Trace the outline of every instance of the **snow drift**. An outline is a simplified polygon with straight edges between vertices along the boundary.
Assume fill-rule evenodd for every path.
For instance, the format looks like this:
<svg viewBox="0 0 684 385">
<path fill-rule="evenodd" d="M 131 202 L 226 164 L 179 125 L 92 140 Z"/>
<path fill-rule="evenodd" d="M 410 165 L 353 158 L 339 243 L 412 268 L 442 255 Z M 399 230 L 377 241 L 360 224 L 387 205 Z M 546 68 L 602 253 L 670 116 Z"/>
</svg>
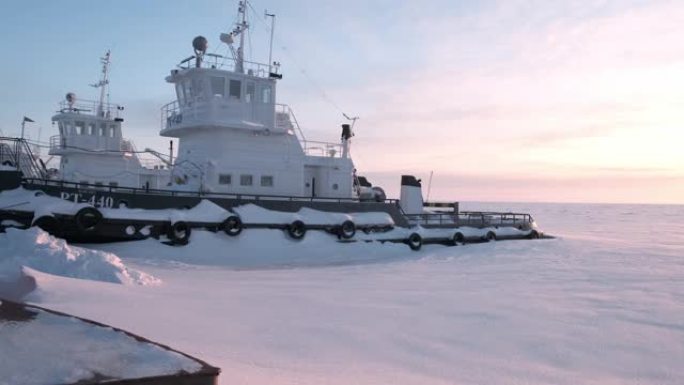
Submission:
<svg viewBox="0 0 684 385">
<path fill-rule="evenodd" d="M 37 228 L 23 230 L 8 228 L 6 233 L 0 235 L 0 283 L 18 282 L 31 273 L 24 271 L 24 267 L 47 273 L 66 277 L 100 281 L 130 285 L 149 285 L 161 283 L 158 279 L 143 272 L 126 267 L 117 255 L 106 252 L 86 249 L 69 245 L 63 240 L 56 238 Z"/>
</svg>

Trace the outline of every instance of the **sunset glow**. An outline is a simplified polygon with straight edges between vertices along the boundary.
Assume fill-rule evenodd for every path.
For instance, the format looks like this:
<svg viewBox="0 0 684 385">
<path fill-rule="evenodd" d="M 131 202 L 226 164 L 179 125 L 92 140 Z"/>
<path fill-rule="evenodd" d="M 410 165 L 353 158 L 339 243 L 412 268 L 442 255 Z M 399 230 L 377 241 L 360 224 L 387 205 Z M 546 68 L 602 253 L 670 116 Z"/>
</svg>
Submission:
<svg viewBox="0 0 684 385">
<path fill-rule="evenodd" d="M 684 9 L 679 2 L 662 1 L 530 2 L 464 2 L 436 1 L 427 6 L 411 2 L 355 2 L 336 5 L 304 0 L 295 4 L 254 4 L 279 14 L 275 55 L 285 75 L 279 89 L 278 100 L 292 105 L 309 138 L 337 140 L 343 112 L 359 117 L 353 151 L 358 170 L 396 195 L 400 173 L 414 173 L 426 180 L 433 171 L 432 193 L 435 198 L 458 200 L 684 203 L 684 45 Z M 160 1 L 102 5 L 127 24 L 105 29 L 97 28 L 85 1 L 70 1 L 70 8 L 50 4 L 12 1 L 0 20 L 3 45 L 23 54 L 5 59 L 2 81 L 0 128 L 5 134 L 16 134 L 20 116 L 31 115 L 42 124 L 42 140 L 54 132 L 48 121 L 56 103 L 68 90 L 87 95 L 93 91 L 84 86 L 97 78 L 97 58 L 107 47 L 113 49 L 112 98 L 127 106 L 125 132 L 143 147 L 167 148 L 167 141 L 158 138 L 158 108 L 173 98 L 172 89 L 162 80 L 171 67 L 189 53 L 189 40 L 198 33 L 210 37 L 210 45 L 218 47 L 218 34 L 231 21 L 210 9 L 229 9 L 230 4 L 214 0 L 190 16 L 183 4 L 173 8 Z M 79 12 L 83 23 L 59 24 L 67 10 Z M 268 37 L 259 20 L 255 21 L 254 41 Z M 262 60 L 266 52 L 254 51 L 252 55 Z M 74 43 L 61 48 L 56 43 L 65 41 Z"/>
</svg>

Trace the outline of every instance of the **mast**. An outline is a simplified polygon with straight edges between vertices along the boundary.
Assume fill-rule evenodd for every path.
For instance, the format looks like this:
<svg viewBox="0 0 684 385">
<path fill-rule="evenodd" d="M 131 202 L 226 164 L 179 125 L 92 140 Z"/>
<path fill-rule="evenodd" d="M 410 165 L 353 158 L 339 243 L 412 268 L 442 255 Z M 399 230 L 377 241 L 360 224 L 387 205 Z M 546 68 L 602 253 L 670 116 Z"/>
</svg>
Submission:
<svg viewBox="0 0 684 385">
<path fill-rule="evenodd" d="M 248 28 L 248 25 L 246 19 L 246 14 L 247 0 L 243 0 L 239 2 L 238 13 L 238 20 L 242 19 L 238 23 L 237 29 L 240 33 L 240 43 L 237 52 L 236 68 L 236 72 L 240 73 L 244 73 L 244 47 L 245 33 Z"/>
<path fill-rule="evenodd" d="M 90 85 L 95 88 L 100 88 L 100 95 L 98 105 L 97 115 L 103 117 L 105 116 L 105 97 L 108 97 L 107 90 L 108 80 L 110 60 L 110 51 L 108 50 L 105 55 L 105 56 L 100 59 L 103 66 L 102 69 L 102 76 L 100 81 L 95 84 Z"/>
<path fill-rule="evenodd" d="M 268 64 L 269 68 L 269 76 L 272 72 L 272 63 L 273 65 L 272 56 L 273 42 L 274 36 L 275 18 L 276 14 L 269 14 L 266 10 L 265 12 L 265 17 L 271 17 L 271 29 L 270 34 L 269 55 L 269 60 Z"/>
</svg>

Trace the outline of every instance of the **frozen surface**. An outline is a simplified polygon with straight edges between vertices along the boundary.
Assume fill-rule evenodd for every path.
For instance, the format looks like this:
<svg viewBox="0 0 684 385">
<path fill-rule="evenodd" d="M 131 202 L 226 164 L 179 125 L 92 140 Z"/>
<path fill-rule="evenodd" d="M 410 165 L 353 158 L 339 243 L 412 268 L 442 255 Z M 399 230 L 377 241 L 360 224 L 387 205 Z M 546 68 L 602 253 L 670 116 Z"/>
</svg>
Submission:
<svg viewBox="0 0 684 385">
<path fill-rule="evenodd" d="M 127 379 L 174 374 L 181 371 L 195 372 L 201 369 L 200 364 L 180 354 L 166 350 L 152 344 L 139 342 L 125 334 L 108 328 L 96 326 L 70 317 L 61 316 L 30 308 L 31 318 L 20 322 L 0 318 L 0 385 L 36 385 L 69 384 L 99 376 L 104 378 Z"/>
<path fill-rule="evenodd" d="M 454 247 L 428 246 L 416 254 L 403 245 L 337 244 L 329 235 L 308 233 L 302 242 L 291 241 L 280 231 L 246 231 L 234 240 L 222 234 L 193 232 L 192 247 L 168 247 L 147 242 L 100 246 L 120 256 L 127 265 L 146 270 L 165 281 L 161 286 L 116 285 L 37 274 L 37 289 L 27 298 L 47 306 L 106 322 L 176 347 L 222 368 L 222 384 L 574 384 L 682 384 L 684 373 L 684 206 L 462 204 L 462 209 L 530 211 L 545 232 L 561 237 L 551 240 L 497 242 Z"/>
<path fill-rule="evenodd" d="M 5 233 L 0 233 L 0 298 L 3 293 L 3 288 L 7 283 L 19 281 L 26 273 L 25 267 L 59 276 L 102 281 L 114 283 L 147 285 L 160 283 L 157 278 L 137 270 L 126 267 L 119 257 L 110 253 L 68 245 L 64 240 L 55 238 L 37 228 L 31 228 L 27 230 L 8 228 Z"/>
</svg>

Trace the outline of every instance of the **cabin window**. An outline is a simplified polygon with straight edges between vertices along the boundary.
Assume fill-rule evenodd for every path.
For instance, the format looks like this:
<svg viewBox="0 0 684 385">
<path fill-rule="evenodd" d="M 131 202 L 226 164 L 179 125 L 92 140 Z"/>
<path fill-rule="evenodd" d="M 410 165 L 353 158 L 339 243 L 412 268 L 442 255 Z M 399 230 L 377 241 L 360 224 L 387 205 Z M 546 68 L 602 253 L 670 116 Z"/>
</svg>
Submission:
<svg viewBox="0 0 684 385">
<path fill-rule="evenodd" d="M 232 98 L 240 99 L 241 91 L 241 81 L 237 80 L 232 80 L 231 78 L 229 85 L 229 96 Z"/>
<path fill-rule="evenodd" d="M 99 136 L 103 136 L 103 137 L 107 135 L 107 129 L 105 124 L 103 123 L 101 123 L 99 129 Z"/>
<path fill-rule="evenodd" d="M 87 131 L 86 134 L 89 135 L 95 135 L 96 133 L 96 128 L 95 123 L 88 123 L 87 127 Z"/>
<path fill-rule="evenodd" d="M 262 102 L 267 104 L 271 103 L 271 86 L 269 85 L 265 85 L 267 86 L 263 86 L 261 90 L 262 90 L 261 96 L 262 96 L 261 100 Z"/>
<path fill-rule="evenodd" d="M 244 174 L 240 176 L 240 185 L 243 186 L 252 186 L 253 182 L 253 176 L 251 175 Z"/>
<path fill-rule="evenodd" d="M 76 134 L 79 135 L 84 135 L 85 133 L 85 123 L 81 121 L 77 121 L 75 124 L 76 130 Z"/>
<path fill-rule="evenodd" d="M 255 83 L 249 81 L 246 85 L 245 100 L 248 104 L 253 102 L 255 97 L 256 91 Z"/>
<path fill-rule="evenodd" d="M 338 190 L 339 189 L 339 185 L 336 183 L 332 185 L 332 189 L 334 190 Z"/>
<path fill-rule="evenodd" d="M 213 76 L 210 79 L 211 91 L 213 96 L 215 96 L 224 97 L 225 93 L 225 80 L 227 80 L 223 77 L 219 77 Z"/>
<path fill-rule="evenodd" d="M 176 89 L 178 101 L 180 105 L 184 105 L 185 103 L 185 98 L 184 91 L 182 83 L 177 83 L 176 85 Z"/>
<path fill-rule="evenodd" d="M 232 182 L 232 178 L 231 174 L 219 174 L 219 184 L 224 185 L 230 185 Z"/>
<path fill-rule="evenodd" d="M 203 99 L 203 79 L 201 78 L 194 78 L 196 79 L 192 79 L 191 89 L 191 93 L 194 98 L 199 100 Z"/>
<path fill-rule="evenodd" d="M 116 125 L 110 125 L 109 133 L 109 137 L 115 137 L 116 131 Z"/>
<path fill-rule="evenodd" d="M 191 88 L 192 88 L 189 81 L 187 80 L 186 80 L 182 82 L 183 92 L 185 104 L 188 104 L 192 99 Z"/>
<path fill-rule="evenodd" d="M 264 187 L 273 187 L 273 176 L 261 176 L 261 186 Z"/>
<path fill-rule="evenodd" d="M 63 122 L 61 121 L 58 122 L 59 131 L 60 135 L 64 136 L 65 135 L 64 126 Z"/>
</svg>

